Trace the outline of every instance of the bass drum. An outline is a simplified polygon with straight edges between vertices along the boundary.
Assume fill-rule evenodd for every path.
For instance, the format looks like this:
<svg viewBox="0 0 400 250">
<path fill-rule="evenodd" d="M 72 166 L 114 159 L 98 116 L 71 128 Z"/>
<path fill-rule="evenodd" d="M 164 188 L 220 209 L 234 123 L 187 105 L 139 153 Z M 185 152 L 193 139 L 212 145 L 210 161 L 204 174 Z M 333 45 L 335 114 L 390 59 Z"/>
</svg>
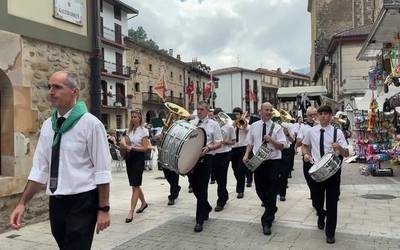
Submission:
<svg viewBox="0 0 400 250">
<path fill-rule="evenodd" d="M 323 156 L 319 162 L 315 164 L 309 169 L 309 173 L 312 178 L 317 182 L 322 182 L 326 180 L 332 176 L 340 169 L 341 165 L 341 160 L 336 154 L 332 153 L 328 153 Z"/>
<path fill-rule="evenodd" d="M 193 169 L 200 157 L 202 150 L 206 143 L 206 134 L 204 130 L 195 126 L 184 120 L 180 120 L 175 122 L 174 122 L 166 132 L 160 145 L 159 150 L 159 155 L 158 160 L 162 167 L 175 172 L 178 174 L 185 175 Z"/>
</svg>

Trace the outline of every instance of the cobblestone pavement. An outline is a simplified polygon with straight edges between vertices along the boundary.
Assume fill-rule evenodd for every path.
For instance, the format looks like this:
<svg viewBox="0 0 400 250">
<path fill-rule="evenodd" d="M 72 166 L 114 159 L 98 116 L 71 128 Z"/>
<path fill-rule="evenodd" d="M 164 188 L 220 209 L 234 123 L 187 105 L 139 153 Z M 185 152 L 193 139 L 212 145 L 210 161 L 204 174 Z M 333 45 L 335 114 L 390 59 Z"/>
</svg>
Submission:
<svg viewBox="0 0 400 250">
<path fill-rule="evenodd" d="M 372 237 L 338 233 L 338 241 L 334 246 L 326 244 L 323 238 L 324 232 L 319 230 L 281 226 L 272 226 L 273 232 L 271 236 L 266 236 L 260 233 L 261 227 L 256 223 L 240 222 L 229 220 L 213 219 L 205 223 L 204 233 L 196 233 L 192 232 L 194 217 L 180 216 L 165 223 L 134 238 L 115 248 L 115 250 L 132 249 L 240 249 L 345 249 L 400 249 L 400 240 L 392 239 L 383 240 L 376 237 Z"/>
<path fill-rule="evenodd" d="M 236 199 L 235 187 L 236 183 L 230 167 L 228 175 L 228 183 L 229 201 L 223 211 L 210 213 L 210 220 L 205 224 L 203 232 L 197 234 L 193 232 L 196 201 L 194 195 L 187 192 L 188 181 L 186 177 L 180 178 L 181 191 L 175 206 L 167 206 L 168 184 L 163 178 L 163 172 L 157 170 L 145 171 L 143 179 L 143 191 L 149 206 L 144 213 L 135 215 L 133 222 L 128 224 L 124 222 L 129 209 L 131 191 L 125 171 L 114 171 L 110 197 L 112 222 L 110 228 L 94 237 L 93 249 L 119 249 L 132 246 L 138 249 L 197 249 L 201 248 L 218 249 L 258 249 L 262 248 L 277 249 L 400 249 L 400 192 L 400 183 L 396 178 L 363 176 L 359 174 L 358 163 L 343 166 L 341 193 L 338 211 L 338 220 L 336 244 L 332 246 L 325 243 L 324 232 L 317 230 L 315 213 L 312 208 L 308 190 L 303 177 L 301 160 L 297 158 L 293 178 L 289 179 L 289 187 L 285 203 L 278 201 L 278 210 L 272 236 L 266 236 L 262 234 L 260 219 L 263 209 L 253 187 L 246 189 L 244 199 Z M 0 235 L 0 249 L 57 249 L 56 244 L 50 232 L 49 221 L 23 227 L 20 231 L 10 231 Z M 216 185 L 209 185 L 209 201 L 213 207 L 216 203 Z M 364 199 L 363 195 L 374 195 L 375 198 L 384 197 L 378 195 L 391 195 L 393 199 Z"/>
</svg>

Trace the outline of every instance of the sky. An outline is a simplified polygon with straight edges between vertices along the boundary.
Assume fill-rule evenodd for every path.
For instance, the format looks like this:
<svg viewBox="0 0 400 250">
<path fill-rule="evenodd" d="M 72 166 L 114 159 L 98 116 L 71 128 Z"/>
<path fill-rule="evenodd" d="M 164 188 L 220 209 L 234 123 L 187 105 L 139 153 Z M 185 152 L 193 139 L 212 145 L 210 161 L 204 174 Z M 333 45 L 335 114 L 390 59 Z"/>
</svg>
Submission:
<svg viewBox="0 0 400 250">
<path fill-rule="evenodd" d="M 304 68 L 309 67 L 311 41 L 310 28 L 310 15 L 307 11 L 307 0 L 149 0 L 122 0 L 126 3 L 139 10 L 139 15 L 129 21 L 128 26 L 136 29 L 139 25 L 144 28 L 149 38 L 153 39 L 163 49 L 173 49 L 175 55 L 180 54 L 183 61 L 190 61 L 194 58 L 210 66 L 213 70 L 221 68 L 238 66 L 250 69 L 262 68 L 273 69 L 282 68 L 283 70 Z"/>
</svg>

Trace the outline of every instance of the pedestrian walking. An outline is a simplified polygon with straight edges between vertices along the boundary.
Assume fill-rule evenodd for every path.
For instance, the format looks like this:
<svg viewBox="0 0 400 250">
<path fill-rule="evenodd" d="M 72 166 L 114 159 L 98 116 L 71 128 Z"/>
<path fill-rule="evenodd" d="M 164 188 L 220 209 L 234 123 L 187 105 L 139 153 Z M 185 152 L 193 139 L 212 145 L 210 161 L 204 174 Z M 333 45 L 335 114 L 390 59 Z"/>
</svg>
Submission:
<svg viewBox="0 0 400 250">
<path fill-rule="evenodd" d="M 46 192 L 49 196 L 49 216 L 52 233 L 60 249 L 90 249 L 95 228 L 97 222 L 97 233 L 105 229 L 110 225 L 109 202 L 109 184 L 111 180 L 111 159 L 105 130 L 103 124 L 96 117 L 89 113 L 84 102 L 78 102 L 79 92 L 79 80 L 76 74 L 63 71 L 54 73 L 48 80 L 48 93 L 51 104 L 54 108 L 51 116 L 43 123 L 35 152 L 31 171 L 29 175 L 27 184 L 20 200 L 10 217 L 10 223 L 13 228 L 18 230 L 22 227 L 21 223 L 28 203 L 35 194 L 41 190 L 43 185 L 46 185 Z"/>
</svg>

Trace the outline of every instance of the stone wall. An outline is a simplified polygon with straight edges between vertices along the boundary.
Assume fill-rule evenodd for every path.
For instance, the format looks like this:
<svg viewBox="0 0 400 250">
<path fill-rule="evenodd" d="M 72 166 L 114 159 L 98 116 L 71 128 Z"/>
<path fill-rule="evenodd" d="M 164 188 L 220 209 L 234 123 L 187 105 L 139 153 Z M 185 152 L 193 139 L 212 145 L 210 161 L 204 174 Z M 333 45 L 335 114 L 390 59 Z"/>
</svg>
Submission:
<svg viewBox="0 0 400 250">
<path fill-rule="evenodd" d="M 48 197 L 44 191 L 36 195 L 31 201 L 23 219 L 23 225 L 25 225 L 39 222 L 44 221 L 48 219 Z M 10 196 L 0 198 L 0 233 L 7 231 L 12 230 L 9 224 L 9 217 L 13 209 L 14 209 L 20 198 L 21 195 L 15 194 Z"/>
</svg>

